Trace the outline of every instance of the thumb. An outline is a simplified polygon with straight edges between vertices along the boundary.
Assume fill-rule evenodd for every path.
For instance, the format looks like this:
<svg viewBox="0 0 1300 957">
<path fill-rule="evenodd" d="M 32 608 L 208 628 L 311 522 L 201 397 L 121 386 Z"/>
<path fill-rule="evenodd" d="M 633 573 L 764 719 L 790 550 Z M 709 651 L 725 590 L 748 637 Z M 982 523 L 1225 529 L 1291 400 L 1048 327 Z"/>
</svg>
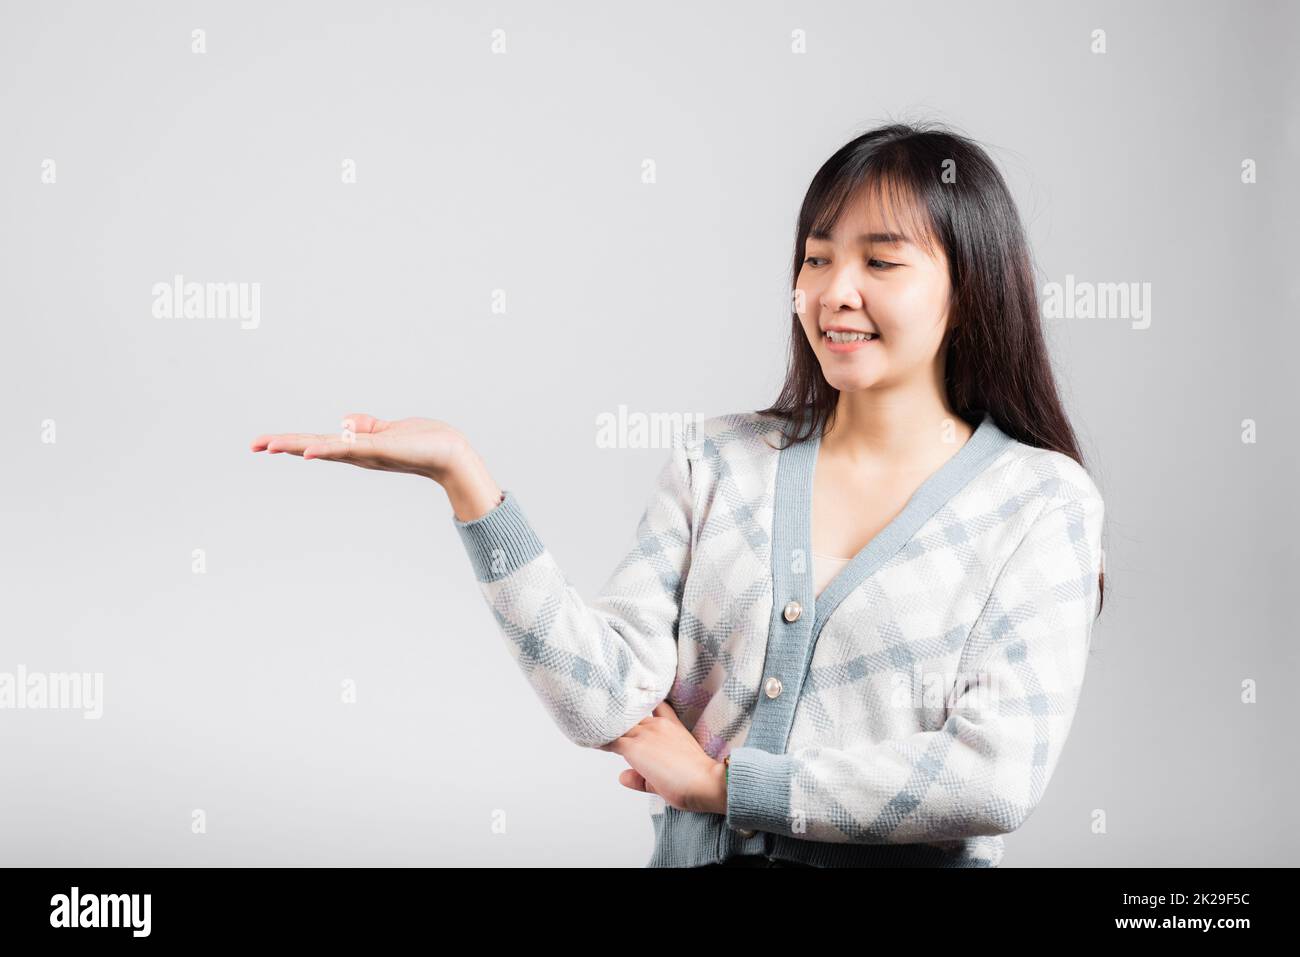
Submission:
<svg viewBox="0 0 1300 957">
<path fill-rule="evenodd" d="M 346 432 L 372 434 L 382 431 L 392 423 L 385 421 L 364 413 L 350 413 L 341 419 L 340 428 Z"/>
<path fill-rule="evenodd" d="M 634 769 L 629 768 L 620 773 L 619 780 L 623 785 L 632 789 L 649 793 L 655 793 L 652 787 L 641 774 Z"/>
</svg>

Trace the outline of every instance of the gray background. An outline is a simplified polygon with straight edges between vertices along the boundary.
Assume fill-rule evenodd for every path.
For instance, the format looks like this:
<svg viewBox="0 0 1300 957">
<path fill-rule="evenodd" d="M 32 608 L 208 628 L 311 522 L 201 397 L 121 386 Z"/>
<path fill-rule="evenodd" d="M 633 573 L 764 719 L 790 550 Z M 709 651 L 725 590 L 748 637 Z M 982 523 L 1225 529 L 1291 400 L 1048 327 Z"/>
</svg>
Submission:
<svg viewBox="0 0 1300 957">
<path fill-rule="evenodd" d="M 1021 203 L 1042 281 L 1151 282 L 1152 327 L 1111 319 L 1053 320 L 1047 328 L 1065 399 L 1106 504 L 1107 597 L 1072 738 L 1041 806 L 1008 842 L 1004 865 L 1300 864 L 1295 823 L 1296 515 L 1297 116 L 1295 4 L 728 3 L 724 4 L 5 3 L 0 21 L 0 299 L 4 311 L 0 670 L 104 672 L 104 718 L 63 711 L 0 711 L 0 863 L 51 865 L 286 864 L 645 864 L 653 847 L 646 797 L 617 783 L 622 757 L 569 745 L 530 692 L 477 590 L 444 494 L 428 480 L 247 451 L 261 431 L 334 430 L 344 412 L 444 418 L 469 434 L 504 488 L 513 489 L 575 586 L 589 598 L 625 551 L 666 450 L 597 449 L 595 415 L 616 410 L 725 413 L 769 404 L 784 372 L 790 251 L 797 208 L 814 170 L 846 139 L 889 119 L 945 121 L 988 147 Z M 153 318 L 151 286 L 179 272 L 193 280 L 262 283 L 261 323 Z M 207 549 L 208 574 L 191 574 L 191 549 Z M 343 678 L 358 682 L 358 704 L 338 702 Z M 1089 53 L 1091 30 L 1107 30 L 1108 53 Z M 40 443 L 41 420 L 57 420 L 58 444 Z M 207 30 L 207 54 L 190 53 L 191 29 Z M 492 29 L 506 30 L 508 54 L 489 53 Z M 1239 182 L 1244 157 L 1258 162 L 1258 184 Z M 790 53 L 791 30 L 807 31 L 808 54 Z M 191 809 L 207 811 L 208 833 L 191 834 Z M 356 159 L 358 183 L 340 183 L 342 159 Z M 1244 418 L 1258 421 L 1258 444 L 1240 442 Z M 490 313 L 495 288 L 507 290 L 508 315 Z M 1258 681 L 1258 704 L 1240 703 L 1245 678 Z M 645 157 L 657 161 L 658 183 L 639 182 Z M 43 159 L 57 161 L 57 184 L 40 183 Z M 1091 833 L 1093 809 L 1106 811 L 1107 833 Z"/>
</svg>

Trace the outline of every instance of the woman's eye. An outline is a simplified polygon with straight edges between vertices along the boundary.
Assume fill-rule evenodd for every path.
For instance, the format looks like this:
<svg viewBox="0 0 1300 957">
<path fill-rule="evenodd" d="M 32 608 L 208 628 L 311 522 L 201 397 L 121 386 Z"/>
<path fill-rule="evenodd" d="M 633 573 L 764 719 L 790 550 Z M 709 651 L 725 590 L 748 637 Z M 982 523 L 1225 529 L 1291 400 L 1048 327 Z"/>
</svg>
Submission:
<svg viewBox="0 0 1300 957">
<path fill-rule="evenodd" d="M 897 267 L 899 264 L 889 262 L 876 259 L 868 259 L 867 261 L 869 266 L 885 271 Z M 821 257 L 808 256 L 803 260 L 804 264 L 816 267 L 819 263 L 827 261 Z"/>
</svg>

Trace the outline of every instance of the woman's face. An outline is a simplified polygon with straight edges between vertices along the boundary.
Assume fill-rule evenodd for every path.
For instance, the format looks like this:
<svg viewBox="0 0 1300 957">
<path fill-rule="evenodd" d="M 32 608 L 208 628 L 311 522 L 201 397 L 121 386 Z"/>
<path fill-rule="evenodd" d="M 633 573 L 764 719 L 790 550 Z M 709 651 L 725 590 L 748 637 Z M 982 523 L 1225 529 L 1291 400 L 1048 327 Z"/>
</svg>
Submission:
<svg viewBox="0 0 1300 957">
<path fill-rule="evenodd" d="M 829 385 L 842 392 L 895 385 L 934 375 L 947 320 L 950 289 L 947 260 L 937 241 L 929 255 L 916 239 L 892 238 L 887 224 L 898 220 L 882 216 L 878 204 L 860 199 L 848 204 L 829 237 L 810 234 L 805 244 L 804 258 L 796 283 L 796 310 Z M 875 333 L 879 338 L 837 344 L 826 336 L 830 328 Z"/>
</svg>

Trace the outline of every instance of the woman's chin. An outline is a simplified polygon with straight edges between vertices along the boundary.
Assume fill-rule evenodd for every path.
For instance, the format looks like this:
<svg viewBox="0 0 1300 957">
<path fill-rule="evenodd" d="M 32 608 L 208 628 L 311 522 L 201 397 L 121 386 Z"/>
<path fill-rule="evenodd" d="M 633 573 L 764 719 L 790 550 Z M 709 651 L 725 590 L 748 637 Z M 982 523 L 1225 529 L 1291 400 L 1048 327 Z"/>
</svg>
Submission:
<svg viewBox="0 0 1300 957">
<path fill-rule="evenodd" d="M 828 382 L 831 387 L 842 393 L 860 391 L 872 388 L 880 384 L 882 378 L 877 374 L 868 374 L 846 375 L 843 370 L 835 370 L 835 374 L 826 376 Z M 824 375 L 827 370 L 823 369 Z"/>
</svg>

